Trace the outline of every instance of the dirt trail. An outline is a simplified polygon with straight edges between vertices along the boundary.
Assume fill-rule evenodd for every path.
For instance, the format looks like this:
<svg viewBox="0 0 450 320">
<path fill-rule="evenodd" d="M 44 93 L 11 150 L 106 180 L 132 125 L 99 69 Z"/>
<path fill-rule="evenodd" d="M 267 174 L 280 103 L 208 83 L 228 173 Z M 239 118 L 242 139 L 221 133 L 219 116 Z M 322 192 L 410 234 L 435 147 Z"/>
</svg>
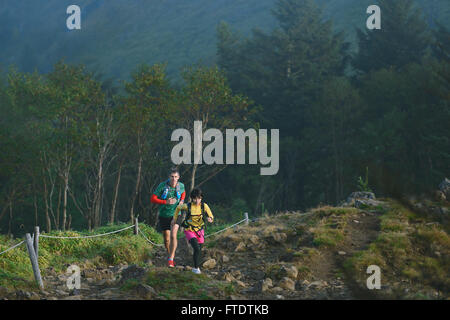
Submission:
<svg viewBox="0 0 450 320">
<path fill-rule="evenodd" d="M 269 243 L 263 246 L 255 241 L 255 246 L 240 250 L 226 242 L 227 236 L 223 234 L 207 239 L 207 242 L 214 240 L 219 244 L 210 248 L 202 247 L 202 262 L 215 259 L 214 267 L 202 267 L 202 273 L 213 280 L 233 283 L 236 290 L 234 294 L 226 299 L 354 299 L 365 298 L 352 284 L 351 275 L 345 275 L 342 268 L 344 261 L 358 251 L 363 250 L 376 239 L 379 231 L 379 223 L 378 212 L 360 211 L 355 215 L 350 215 L 345 227 L 346 233 L 344 242 L 338 247 L 328 250 L 321 250 L 312 267 L 313 279 L 308 281 L 299 276 L 293 281 L 295 288 L 286 289 L 279 280 L 274 278 L 272 288 L 268 290 L 261 290 L 261 282 L 271 276 L 266 269 L 272 264 L 290 266 L 295 262 L 295 257 L 289 250 L 298 239 L 289 239 L 284 242 L 276 243 Z M 168 271 L 167 261 L 168 254 L 164 246 L 152 249 L 156 252 L 146 268 L 130 268 L 126 265 L 110 266 L 106 268 L 81 268 L 81 289 L 72 291 L 67 288 L 66 282 L 68 276 L 64 274 L 57 274 L 50 269 L 45 272 L 44 282 L 47 289 L 38 295 L 30 292 L 16 292 L 16 299 L 67 299 L 74 300 L 97 299 L 101 300 L 128 299 L 146 299 L 140 292 L 120 290 L 123 284 L 120 280 L 124 274 L 124 270 L 132 270 L 126 277 L 140 279 L 147 270 Z M 178 240 L 178 246 L 175 259 L 176 265 L 175 271 L 191 272 L 192 262 L 192 250 L 183 237 Z M 240 235 L 253 236 L 246 230 L 239 229 L 235 234 Z M 299 252 L 310 249 L 310 244 L 294 248 Z M 255 229 L 262 242 L 262 238 L 257 229 Z"/>
</svg>

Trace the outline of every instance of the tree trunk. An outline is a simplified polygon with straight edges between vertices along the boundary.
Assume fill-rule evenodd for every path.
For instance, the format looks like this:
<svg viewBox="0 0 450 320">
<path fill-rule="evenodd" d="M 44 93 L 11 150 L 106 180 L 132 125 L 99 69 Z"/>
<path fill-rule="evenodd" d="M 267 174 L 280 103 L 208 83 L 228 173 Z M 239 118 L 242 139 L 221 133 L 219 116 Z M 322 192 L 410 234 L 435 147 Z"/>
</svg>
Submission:
<svg viewBox="0 0 450 320">
<path fill-rule="evenodd" d="M 58 200 L 56 216 L 56 225 L 58 229 L 59 231 L 60 229 L 60 212 L 61 196 L 62 192 L 61 191 L 61 184 L 59 187 L 58 198 Z"/>
<path fill-rule="evenodd" d="M 64 185 L 63 202 L 63 206 L 62 225 L 62 231 L 65 231 L 66 225 L 67 215 L 67 211 L 68 187 L 68 183 L 69 179 L 68 176 L 68 172 L 66 172 L 66 174 L 64 178 Z"/>
<path fill-rule="evenodd" d="M 191 176 L 191 184 L 190 191 L 192 191 L 194 189 L 195 185 L 195 181 L 196 173 L 198 165 L 199 164 L 193 164 Z"/>
<path fill-rule="evenodd" d="M 258 211 L 258 207 L 259 208 L 262 201 L 262 197 L 264 190 L 265 184 L 263 181 L 260 185 L 260 189 L 259 191 L 257 200 L 255 206 L 254 214 L 257 215 Z"/>
<path fill-rule="evenodd" d="M 8 231 L 8 235 L 10 238 L 12 233 L 11 230 L 12 224 L 13 210 L 12 205 L 12 201 L 10 201 L 9 206 L 9 216 Z"/>
<path fill-rule="evenodd" d="M 130 219 L 133 223 L 135 217 L 134 213 L 134 209 L 135 201 L 136 201 L 139 190 L 140 181 L 141 179 L 142 165 L 143 159 L 141 155 L 139 158 L 138 167 L 138 171 L 135 188 L 135 191 L 133 195 L 130 212 Z"/>
<path fill-rule="evenodd" d="M 34 201 L 35 215 L 35 226 L 38 226 L 38 214 L 37 201 L 36 192 L 34 195 L 34 199 L 33 203 Z"/>
<path fill-rule="evenodd" d="M 109 223 L 112 224 L 114 223 L 115 219 L 115 214 L 117 201 L 119 188 L 121 177 L 121 173 L 123 165 L 123 163 L 122 161 L 119 165 L 119 169 L 117 177 L 114 191 L 114 195 L 113 199 L 112 206 L 109 219 Z"/>
<path fill-rule="evenodd" d="M 49 214 L 48 194 L 47 184 L 46 181 L 45 177 L 43 178 L 44 184 L 44 195 L 45 211 L 46 227 L 47 233 L 51 232 L 51 222 Z"/>
</svg>

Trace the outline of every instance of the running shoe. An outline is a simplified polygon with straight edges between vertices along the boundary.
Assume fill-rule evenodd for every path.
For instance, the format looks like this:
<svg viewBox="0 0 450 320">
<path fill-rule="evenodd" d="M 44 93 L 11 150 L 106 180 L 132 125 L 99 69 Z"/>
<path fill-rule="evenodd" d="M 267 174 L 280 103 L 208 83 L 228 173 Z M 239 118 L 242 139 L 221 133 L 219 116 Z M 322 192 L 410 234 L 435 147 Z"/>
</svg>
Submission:
<svg viewBox="0 0 450 320">
<path fill-rule="evenodd" d="M 192 268 L 192 272 L 196 274 L 201 274 L 201 272 L 199 268 Z"/>
<path fill-rule="evenodd" d="M 168 267 L 175 267 L 175 265 L 174 260 L 168 260 Z"/>
</svg>

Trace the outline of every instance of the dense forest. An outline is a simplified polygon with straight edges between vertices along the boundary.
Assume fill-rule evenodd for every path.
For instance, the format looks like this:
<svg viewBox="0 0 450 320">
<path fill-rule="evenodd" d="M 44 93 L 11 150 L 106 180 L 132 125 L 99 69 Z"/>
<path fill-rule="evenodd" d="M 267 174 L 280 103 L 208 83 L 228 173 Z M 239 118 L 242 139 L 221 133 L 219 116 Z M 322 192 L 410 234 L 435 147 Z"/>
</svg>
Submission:
<svg viewBox="0 0 450 320">
<path fill-rule="evenodd" d="M 181 179 L 189 189 L 195 186 L 202 188 L 216 216 L 224 221 L 236 221 L 245 210 L 255 217 L 265 211 L 272 212 L 305 209 L 320 203 L 338 204 L 355 189 L 372 190 L 379 196 L 397 197 L 430 191 L 450 172 L 450 33 L 440 17 L 449 11 L 444 1 L 384 0 L 376 1 L 382 10 L 382 30 L 365 30 L 365 4 L 357 17 L 345 21 L 361 21 L 358 29 L 346 28 L 334 13 L 353 12 L 337 5 L 347 1 L 277 0 L 263 2 L 251 16 L 249 3 L 245 27 L 214 16 L 215 25 L 206 32 L 201 29 L 189 29 L 193 38 L 185 38 L 184 50 L 193 50 L 171 65 L 172 55 L 183 45 L 178 39 L 171 51 L 148 38 L 145 43 L 167 57 L 168 63 L 154 63 L 137 54 L 96 43 L 103 51 L 91 50 L 89 56 L 74 63 L 73 57 L 47 65 L 51 61 L 66 56 L 58 50 L 60 34 L 48 34 L 46 38 L 19 44 L 20 33 L 12 23 L 1 36 L 3 62 L 12 67 L 3 70 L 0 86 L 0 233 L 22 234 L 38 224 L 42 230 L 92 228 L 109 223 L 128 221 L 136 216 L 150 224 L 155 222 L 156 208 L 149 200 L 152 191 L 168 174 L 171 164 L 171 133 L 177 128 L 193 129 L 194 120 L 203 120 L 203 128 L 263 128 L 280 130 L 280 168 L 277 175 L 261 176 L 256 165 L 180 165 Z M 85 1 L 91 12 L 109 19 L 117 14 L 118 4 L 111 7 L 102 1 Z M 0 10 L 2 24 L 13 16 L 12 12 L 23 11 L 32 3 L 20 2 Z M 183 1 L 162 1 L 159 5 L 161 12 L 172 2 L 172 18 L 183 17 Z M 108 72 L 106 80 L 97 73 L 106 69 L 88 68 L 103 63 L 124 69 L 119 72 Z M 209 1 L 211 8 L 196 12 L 197 17 L 226 6 L 228 1 Z M 87 45 L 75 37 L 64 42 L 68 51 L 78 48 L 83 51 Z M 116 20 L 97 20 L 114 35 L 122 35 L 113 28 L 123 25 Z M 208 55 L 207 41 L 199 35 L 213 32 L 215 55 Z M 250 30 L 258 16 L 270 18 L 264 28 Z M 145 31 L 141 30 L 123 41 L 142 41 Z M 112 37 L 109 43 L 131 49 L 130 42 L 118 42 Z M 171 76 L 180 65 L 184 65 L 177 81 Z M 161 31 L 157 38 L 162 42 L 170 36 Z M 90 43 L 98 42 L 92 33 L 87 32 L 83 37 L 91 37 Z M 43 9 L 50 11 L 52 1 L 48 1 Z M 124 70 L 129 70 L 129 76 L 121 78 Z M 180 29 L 184 21 L 175 21 Z M 200 8 L 204 1 L 194 1 Z M 39 48 L 40 55 L 30 54 Z M 139 7 L 137 2 L 127 8 Z M 235 1 L 242 5 L 250 1 Z"/>
</svg>

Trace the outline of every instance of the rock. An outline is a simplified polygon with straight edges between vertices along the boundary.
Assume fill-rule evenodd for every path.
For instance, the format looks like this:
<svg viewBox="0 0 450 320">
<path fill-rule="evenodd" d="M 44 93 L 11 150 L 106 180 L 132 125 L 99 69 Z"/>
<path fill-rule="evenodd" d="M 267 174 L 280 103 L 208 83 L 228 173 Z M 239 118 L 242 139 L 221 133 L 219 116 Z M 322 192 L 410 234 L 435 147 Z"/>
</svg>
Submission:
<svg viewBox="0 0 450 320">
<path fill-rule="evenodd" d="M 272 287 L 273 287 L 272 281 L 270 278 L 266 278 L 268 279 L 261 280 L 257 282 L 253 288 L 252 292 L 253 291 L 257 293 L 261 293 L 265 292 L 271 288 Z"/>
<path fill-rule="evenodd" d="M 40 300 L 40 297 L 37 293 L 31 292 L 30 298 L 28 299 L 33 300 Z"/>
<path fill-rule="evenodd" d="M 317 289 L 321 289 L 327 286 L 328 286 L 327 282 L 319 280 L 320 281 L 315 281 L 311 283 L 310 284 L 308 287 Z"/>
<path fill-rule="evenodd" d="M 248 286 L 242 281 L 236 279 L 235 282 L 237 285 L 244 288 Z"/>
<path fill-rule="evenodd" d="M 233 270 L 231 273 L 233 276 L 234 277 L 237 279 L 240 279 L 242 276 L 242 274 L 240 270 Z"/>
<path fill-rule="evenodd" d="M 204 262 L 202 266 L 203 266 L 203 268 L 207 269 L 211 269 L 215 267 L 217 263 L 215 259 L 208 259 L 208 260 Z"/>
<path fill-rule="evenodd" d="M 79 295 L 80 294 L 80 290 L 75 288 L 76 289 L 74 289 L 68 294 L 71 296 Z"/>
<path fill-rule="evenodd" d="M 142 278 L 145 274 L 145 269 L 137 266 L 135 265 L 130 265 L 121 272 L 121 276 L 120 283 L 122 283 L 129 279 L 138 279 Z"/>
<path fill-rule="evenodd" d="M 235 251 L 237 252 L 241 251 L 245 251 L 246 247 L 245 243 L 243 242 L 238 242 L 240 243 L 236 246 Z"/>
<path fill-rule="evenodd" d="M 346 207 L 351 206 L 355 206 L 356 200 L 375 200 L 375 196 L 374 193 L 370 192 L 352 192 L 342 204 L 341 202 L 341 206 L 345 206 Z"/>
<path fill-rule="evenodd" d="M 277 300 L 284 300 L 284 297 L 281 295 L 277 295 L 275 296 Z"/>
<path fill-rule="evenodd" d="M 242 238 L 237 234 L 231 234 L 227 236 L 223 239 L 223 241 L 225 245 L 228 249 L 231 249 L 235 247 L 236 243 L 238 243 L 242 241 Z"/>
<path fill-rule="evenodd" d="M 344 251 L 338 251 L 338 255 L 346 255 L 346 252 Z"/>
<path fill-rule="evenodd" d="M 69 292 L 63 290 L 57 289 L 56 288 L 55 293 L 58 295 L 66 296 L 69 295 Z"/>
<path fill-rule="evenodd" d="M 263 292 L 269 289 L 274 286 L 273 285 L 272 280 L 269 278 L 265 278 L 267 279 L 262 280 L 261 287 L 261 292 Z"/>
<path fill-rule="evenodd" d="M 265 276 L 265 272 L 260 270 L 253 270 L 247 275 L 251 278 L 255 280 L 263 280 Z"/>
<path fill-rule="evenodd" d="M 356 192 L 352 192 L 348 198 L 347 197 L 347 202 L 351 201 L 351 199 L 370 199 L 375 200 L 375 194 L 372 192 L 367 192 L 360 191 Z"/>
<path fill-rule="evenodd" d="M 273 233 L 272 236 L 273 240 L 275 240 L 275 242 L 282 243 L 286 241 L 287 237 L 288 236 L 284 233 Z"/>
<path fill-rule="evenodd" d="M 144 298 L 149 298 L 153 297 L 157 295 L 157 293 L 154 288 L 148 285 L 144 284 L 138 284 L 135 289 L 138 295 Z"/>
<path fill-rule="evenodd" d="M 16 293 L 16 297 L 21 300 L 30 299 L 31 297 L 31 293 L 23 290 L 17 290 Z"/>
<path fill-rule="evenodd" d="M 441 191 L 440 190 L 436 190 L 434 193 L 434 198 L 438 201 L 443 201 L 447 200 L 447 198 L 445 194 Z"/>
<path fill-rule="evenodd" d="M 282 277 L 287 277 L 295 280 L 297 279 L 298 271 L 296 267 L 294 266 L 285 266 L 283 265 L 280 269 L 279 276 Z"/>
<path fill-rule="evenodd" d="M 380 201 L 369 199 L 355 199 L 354 204 L 354 205 L 356 208 L 360 208 L 366 206 L 371 206 L 375 207 L 378 206 L 382 206 L 384 203 Z"/>
<path fill-rule="evenodd" d="M 73 296 L 68 296 L 61 299 L 63 300 L 82 300 L 82 299 L 81 295 L 75 295 Z"/>
<path fill-rule="evenodd" d="M 223 263 L 227 263 L 231 260 L 230 259 L 228 256 L 224 255 L 222 257 L 222 261 Z"/>
<path fill-rule="evenodd" d="M 260 243 L 260 241 L 259 237 L 255 235 L 251 235 L 249 238 L 250 242 L 255 245 L 256 245 Z"/>
<path fill-rule="evenodd" d="M 295 291 L 295 282 L 291 279 L 287 277 L 284 277 L 278 284 L 278 286 L 284 289 L 291 291 Z"/>
<path fill-rule="evenodd" d="M 46 297 L 52 295 L 50 293 L 44 290 L 42 290 L 40 291 L 41 295 L 46 296 Z"/>
<path fill-rule="evenodd" d="M 228 282 L 232 282 L 237 280 L 229 273 L 226 273 L 224 274 L 222 279 Z"/>
<path fill-rule="evenodd" d="M 450 199 L 450 180 L 447 178 L 445 178 L 439 185 L 439 190 L 445 195 L 446 199 Z"/>
</svg>

